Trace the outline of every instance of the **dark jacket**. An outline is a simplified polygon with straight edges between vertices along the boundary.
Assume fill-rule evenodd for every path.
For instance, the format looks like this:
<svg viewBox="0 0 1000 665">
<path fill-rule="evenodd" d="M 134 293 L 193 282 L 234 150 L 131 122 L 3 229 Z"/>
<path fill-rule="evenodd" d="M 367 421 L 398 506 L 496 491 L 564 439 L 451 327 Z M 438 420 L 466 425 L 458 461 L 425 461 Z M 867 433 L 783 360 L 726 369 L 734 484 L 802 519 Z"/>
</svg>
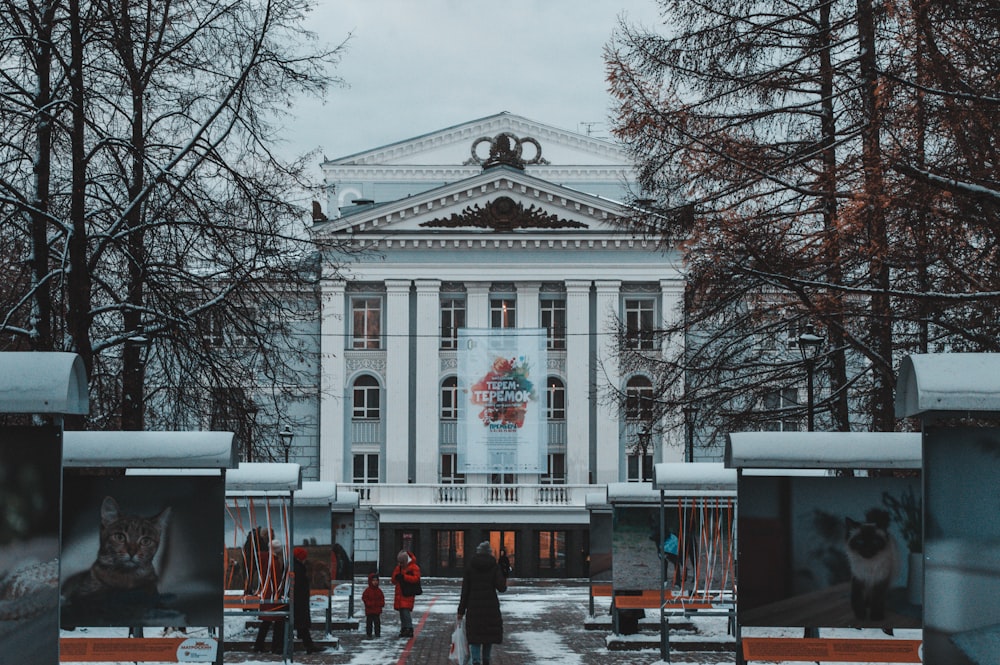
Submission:
<svg viewBox="0 0 1000 665">
<path fill-rule="evenodd" d="M 499 601 L 497 593 L 506 591 L 507 583 L 495 559 L 490 554 L 475 554 L 471 559 L 464 575 L 459 606 L 457 614 L 466 617 L 466 632 L 469 644 L 501 644 L 503 639 L 503 627 Z"/>
<path fill-rule="evenodd" d="M 311 623 L 310 608 L 310 584 L 305 563 L 295 558 L 293 563 L 294 579 L 293 602 L 294 626 L 308 629 Z"/>
</svg>

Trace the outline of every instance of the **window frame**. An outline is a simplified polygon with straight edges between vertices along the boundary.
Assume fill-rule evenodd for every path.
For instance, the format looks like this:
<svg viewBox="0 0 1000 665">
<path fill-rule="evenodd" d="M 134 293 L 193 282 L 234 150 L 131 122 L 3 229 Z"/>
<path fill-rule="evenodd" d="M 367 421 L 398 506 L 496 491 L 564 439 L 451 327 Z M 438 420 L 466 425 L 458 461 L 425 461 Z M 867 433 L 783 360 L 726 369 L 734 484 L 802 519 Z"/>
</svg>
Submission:
<svg viewBox="0 0 1000 665">
<path fill-rule="evenodd" d="M 440 326 L 439 330 L 440 340 L 440 349 L 445 350 L 455 350 L 458 346 L 458 329 L 466 327 L 466 317 L 467 311 L 465 298 L 447 297 L 440 300 Z"/>
<path fill-rule="evenodd" d="M 381 400 L 381 386 L 376 378 L 369 374 L 362 374 L 354 379 L 351 385 L 351 395 L 352 421 L 367 420 L 380 420 L 382 415 Z M 358 400 L 359 392 L 364 395 L 363 403 L 359 407 Z"/>
<path fill-rule="evenodd" d="M 378 350 L 382 348 L 382 335 L 383 299 L 379 296 L 368 295 L 364 296 L 359 295 L 350 297 L 351 317 L 351 350 Z"/>
<path fill-rule="evenodd" d="M 654 340 L 656 309 L 656 302 L 654 298 L 644 297 L 626 297 L 623 304 L 625 328 L 625 347 L 632 350 L 655 350 Z"/>
<path fill-rule="evenodd" d="M 540 312 L 540 320 L 542 327 L 546 329 L 546 350 L 556 350 L 561 351 L 566 349 L 567 342 L 566 335 L 566 298 L 542 297 L 539 302 Z"/>
<path fill-rule="evenodd" d="M 378 484 L 380 480 L 379 463 L 380 465 L 380 454 L 377 452 L 355 452 L 352 456 L 352 478 L 354 483 L 366 485 L 371 484 Z M 359 477 L 358 470 L 358 463 L 360 459 L 362 462 L 362 473 Z M 374 475 L 372 475 L 372 466 L 374 463 Z"/>
</svg>

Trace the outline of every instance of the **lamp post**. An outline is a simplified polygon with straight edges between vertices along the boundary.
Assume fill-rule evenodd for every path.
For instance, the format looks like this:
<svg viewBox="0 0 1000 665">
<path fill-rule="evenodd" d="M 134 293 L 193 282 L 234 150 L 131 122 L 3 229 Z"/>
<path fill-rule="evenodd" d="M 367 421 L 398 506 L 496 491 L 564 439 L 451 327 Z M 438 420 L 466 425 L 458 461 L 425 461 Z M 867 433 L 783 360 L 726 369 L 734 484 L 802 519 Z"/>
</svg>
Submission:
<svg viewBox="0 0 1000 665">
<path fill-rule="evenodd" d="M 815 366 L 824 341 L 823 337 L 817 335 L 812 324 L 808 324 L 798 339 L 799 350 L 807 373 L 807 431 L 814 431 L 814 378 Z"/>
<path fill-rule="evenodd" d="M 693 462 L 694 436 L 694 426 L 698 411 L 698 407 L 692 404 L 687 404 L 682 409 L 684 417 L 686 431 L 685 462 Z"/>
<path fill-rule="evenodd" d="M 284 453 L 284 461 L 287 463 L 289 459 L 290 448 L 294 434 L 286 424 L 284 429 L 278 433 L 279 438 L 283 447 Z"/>
</svg>

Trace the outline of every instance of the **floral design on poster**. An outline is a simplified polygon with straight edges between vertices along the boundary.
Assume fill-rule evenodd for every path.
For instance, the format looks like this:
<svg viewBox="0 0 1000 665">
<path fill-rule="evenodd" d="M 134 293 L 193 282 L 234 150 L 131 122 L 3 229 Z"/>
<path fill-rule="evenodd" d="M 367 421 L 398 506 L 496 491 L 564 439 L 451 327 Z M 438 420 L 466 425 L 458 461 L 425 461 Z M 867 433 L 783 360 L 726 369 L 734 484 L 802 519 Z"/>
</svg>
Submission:
<svg viewBox="0 0 1000 665">
<path fill-rule="evenodd" d="M 515 431 L 523 426 L 529 402 L 536 399 L 535 388 L 529 377 L 530 367 L 524 356 L 509 358 L 498 356 L 493 359 L 491 370 L 471 387 L 471 403 L 483 407 L 478 416 L 482 423 L 492 431 Z"/>
</svg>

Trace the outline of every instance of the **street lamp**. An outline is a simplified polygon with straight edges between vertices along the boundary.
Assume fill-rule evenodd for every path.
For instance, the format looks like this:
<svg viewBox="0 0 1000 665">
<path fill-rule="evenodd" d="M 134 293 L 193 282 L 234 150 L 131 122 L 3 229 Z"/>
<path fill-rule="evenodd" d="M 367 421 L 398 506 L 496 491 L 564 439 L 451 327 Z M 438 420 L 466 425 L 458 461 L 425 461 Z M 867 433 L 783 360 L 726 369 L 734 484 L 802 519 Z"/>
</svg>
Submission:
<svg viewBox="0 0 1000 665">
<path fill-rule="evenodd" d="M 692 404 L 688 404 L 682 408 L 686 429 L 686 439 L 685 462 L 693 462 L 694 436 L 694 426 L 698 411 L 698 407 Z"/>
<path fill-rule="evenodd" d="M 292 441 L 294 434 L 286 424 L 284 429 L 278 433 L 279 438 L 284 450 L 284 460 L 287 464 L 289 460 L 289 454 Z"/>
<path fill-rule="evenodd" d="M 815 366 L 823 344 L 824 338 L 816 334 L 812 324 L 807 324 L 804 331 L 800 335 L 798 339 L 798 345 L 803 362 L 806 368 L 807 376 L 807 431 L 814 431 L 814 376 Z"/>
</svg>

